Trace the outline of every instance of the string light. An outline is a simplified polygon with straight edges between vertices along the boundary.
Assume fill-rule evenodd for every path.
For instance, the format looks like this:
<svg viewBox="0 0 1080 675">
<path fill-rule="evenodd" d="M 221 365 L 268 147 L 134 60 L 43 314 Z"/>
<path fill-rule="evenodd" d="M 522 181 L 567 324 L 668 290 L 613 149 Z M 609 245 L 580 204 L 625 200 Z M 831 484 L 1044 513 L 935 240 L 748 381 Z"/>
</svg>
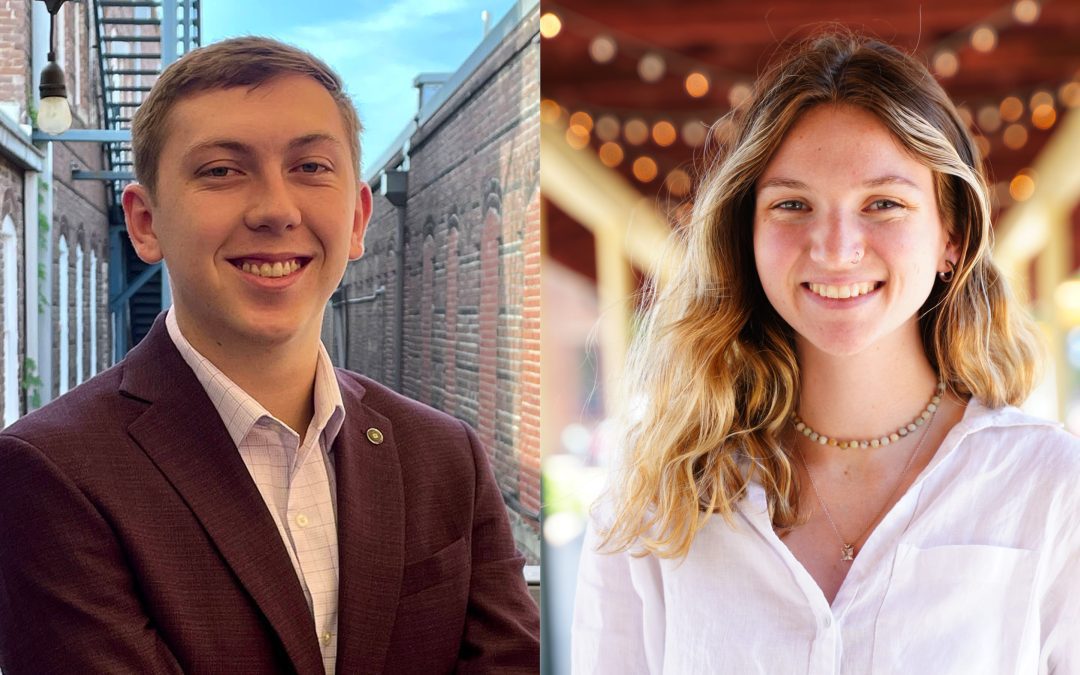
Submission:
<svg viewBox="0 0 1080 675">
<path fill-rule="evenodd" d="M 1026 128 L 1020 124 L 1011 124 L 1005 130 L 1003 136 L 1003 140 L 1006 146 L 1013 150 L 1017 150 L 1023 147 L 1026 143 L 1028 139 L 1028 133 Z"/>
<path fill-rule="evenodd" d="M 681 129 L 681 135 L 684 143 L 690 147 L 695 148 L 703 144 L 708 134 L 707 126 L 700 121 L 696 120 L 685 122 Z"/>
<path fill-rule="evenodd" d="M 639 61 L 637 69 L 638 73 L 642 80 L 649 83 L 654 83 L 660 80 L 664 75 L 666 71 L 666 64 L 662 56 L 653 52 L 646 53 Z"/>
<path fill-rule="evenodd" d="M 580 150 L 585 148 L 589 143 L 590 136 L 588 131 L 584 130 L 584 128 L 578 125 L 573 125 L 568 127 L 565 133 L 565 138 L 568 145 L 575 150 Z"/>
<path fill-rule="evenodd" d="M 598 139 L 602 141 L 613 141 L 618 138 L 620 131 L 620 124 L 618 120 L 614 115 L 606 114 L 597 118 L 595 123 L 594 132 Z"/>
<path fill-rule="evenodd" d="M 728 99 L 732 108 L 736 108 L 744 102 L 750 95 L 752 90 L 750 86 L 742 81 L 732 86 L 728 93 Z"/>
<path fill-rule="evenodd" d="M 998 107 L 994 105 L 985 105 L 979 109 L 977 116 L 978 127 L 985 133 L 994 133 L 1001 127 L 1001 117 Z"/>
<path fill-rule="evenodd" d="M 1040 12 L 1040 4 L 1035 0 L 1018 0 L 1014 3 L 1012 11 L 1014 17 L 1019 23 L 1026 24 L 1032 24 L 1038 19 Z"/>
<path fill-rule="evenodd" d="M 668 173 L 665 179 L 665 187 L 672 196 L 679 197 L 683 197 L 690 191 L 691 185 L 691 180 L 688 174 L 683 170 L 677 168 Z"/>
<path fill-rule="evenodd" d="M 1000 103 L 1000 111 L 1002 119 L 1008 122 L 1017 122 L 1023 114 L 1024 108 L 1022 101 L 1017 96 L 1008 96 Z"/>
<path fill-rule="evenodd" d="M 624 153 L 622 147 L 617 143 L 610 141 L 601 145 L 598 152 L 599 159 L 604 165 L 610 168 L 615 168 L 621 163 L 624 157 Z"/>
<path fill-rule="evenodd" d="M 547 12 L 540 17 L 540 33 L 542 37 L 550 39 L 556 37 L 561 31 L 562 25 L 561 19 L 555 14 L 551 12 Z"/>
<path fill-rule="evenodd" d="M 703 97 L 709 92 L 710 84 L 708 77 L 704 74 L 696 71 L 690 73 L 685 80 L 685 88 L 690 97 L 699 98 Z"/>
<path fill-rule="evenodd" d="M 671 146 L 677 138 L 677 133 L 673 125 L 665 119 L 654 124 L 652 131 L 652 137 L 655 143 L 663 147 Z"/>
<path fill-rule="evenodd" d="M 1034 193 L 1036 185 L 1034 178 L 1034 172 L 1027 169 L 1023 169 L 1011 181 L 1009 187 L 1009 192 L 1010 196 L 1014 201 L 1021 202 L 1027 201 Z"/>
<path fill-rule="evenodd" d="M 1049 91 L 1041 90 L 1033 94 L 1029 102 L 1031 110 L 1043 105 L 1053 105 L 1054 101 L 1053 95 Z"/>
<path fill-rule="evenodd" d="M 1080 82 L 1072 81 L 1061 86 L 1058 93 L 1059 99 L 1062 105 L 1067 107 L 1074 108 L 1080 106 Z"/>
<path fill-rule="evenodd" d="M 552 124 L 556 122 L 560 119 L 562 112 L 561 106 L 555 101 L 551 99 L 542 99 L 540 106 L 540 115 L 542 123 Z"/>
<path fill-rule="evenodd" d="M 643 183 L 648 183 L 656 178 L 658 171 L 657 166 L 654 160 L 647 156 L 643 156 L 638 158 L 633 162 L 632 171 L 636 179 Z"/>
<path fill-rule="evenodd" d="M 936 74 L 942 78 L 950 78 L 958 72 L 959 64 L 956 54 L 950 50 L 943 50 L 936 55 L 933 60 L 933 67 Z"/>
<path fill-rule="evenodd" d="M 991 51 L 996 47 L 997 41 L 997 33 L 991 26 L 983 25 L 973 31 L 970 41 L 973 48 L 980 52 L 987 53 Z"/>
<path fill-rule="evenodd" d="M 1051 128 L 1056 121 L 1056 112 L 1053 106 L 1049 104 L 1040 104 L 1033 109 L 1031 117 L 1033 126 L 1041 130 L 1047 130 Z"/>
<path fill-rule="evenodd" d="M 608 63 L 617 55 L 617 45 L 614 39 L 607 35 L 602 34 L 597 36 L 590 42 L 589 51 L 591 58 L 598 63 Z"/>
<path fill-rule="evenodd" d="M 624 136 L 629 143 L 633 145 L 640 145 L 646 142 L 649 136 L 649 129 L 646 123 L 642 119 L 634 118 L 626 122 L 623 128 L 623 132 Z"/>
<path fill-rule="evenodd" d="M 582 128 L 587 135 L 593 128 L 593 121 L 591 117 L 587 112 L 581 111 L 577 111 L 570 115 L 569 120 L 569 126 L 578 126 Z"/>
</svg>

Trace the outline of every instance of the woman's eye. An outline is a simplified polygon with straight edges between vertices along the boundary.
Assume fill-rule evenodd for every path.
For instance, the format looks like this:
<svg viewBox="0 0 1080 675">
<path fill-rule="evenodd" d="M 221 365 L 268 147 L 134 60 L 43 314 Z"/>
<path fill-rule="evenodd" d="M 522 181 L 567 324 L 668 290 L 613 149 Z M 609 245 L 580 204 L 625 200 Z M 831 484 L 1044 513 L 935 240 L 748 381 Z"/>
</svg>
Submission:
<svg viewBox="0 0 1080 675">
<path fill-rule="evenodd" d="M 783 210 L 790 210 L 794 211 L 805 210 L 806 206 L 804 203 L 798 200 L 786 200 L 779 203 L 774 207 Z"/>
<path fill-rule="evenodd" d="M 879 211 L 884 210 L 888 210 L 900 207 L 899 203 L 889 199 L 879 199 L 872 202 L 870 206 L 871 210 L 875 210 Z"/>
</svg>

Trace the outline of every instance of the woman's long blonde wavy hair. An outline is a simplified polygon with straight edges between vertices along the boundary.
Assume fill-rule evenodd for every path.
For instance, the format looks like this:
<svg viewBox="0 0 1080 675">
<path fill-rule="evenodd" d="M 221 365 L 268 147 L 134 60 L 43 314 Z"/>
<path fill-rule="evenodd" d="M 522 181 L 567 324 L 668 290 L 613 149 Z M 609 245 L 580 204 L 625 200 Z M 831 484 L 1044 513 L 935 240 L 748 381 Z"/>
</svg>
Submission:
<svg viewBox="0 0 1080 675">
<path fill-rule="evenodd" d="M 973 395 L 991 408 L 1023 402 L 1035 384 L 1039 346 L 1032 323 L 1018 307 L 989 254 L 991 235 L 990 204 L 979 151 L 948 97 L 921 62 L 880 41 L 848 33 L 830 33 L 803 43 L 759 79 L 749 100 L 729 116 L 733 129 L 730 144 L 701 180 L 688 225 L 679 233 L 685 261 L 667 284 L 651 290 L 648 311 L 628 361 L 626 400 L 645 400 L 645 405 L 631 406 L 625 422 L 623 475 L 613 483 L 615 516 L 604 536 L 608 550 L 634 549 L 664 557 L 684 557 L 696 533 L 713 513 L 730 519 L 751 478 L 764 486 L 775 527 L 783 529 L 798 524 L 799 487 L 793 460 L 779 440 L 799 395 L 800 375 L 792 331 L 768 303 L 756 272 L 752 243 L 755 184 L 791 126 L 811 107 L 828 103 L 856 106 L 875 114 L 911 154 L 934 172 L 939 210 L 960 250 L 952 282 L 937 281 L 919 316 L 926 356 L 950 389 L 963 399 Z"/>
</svg>

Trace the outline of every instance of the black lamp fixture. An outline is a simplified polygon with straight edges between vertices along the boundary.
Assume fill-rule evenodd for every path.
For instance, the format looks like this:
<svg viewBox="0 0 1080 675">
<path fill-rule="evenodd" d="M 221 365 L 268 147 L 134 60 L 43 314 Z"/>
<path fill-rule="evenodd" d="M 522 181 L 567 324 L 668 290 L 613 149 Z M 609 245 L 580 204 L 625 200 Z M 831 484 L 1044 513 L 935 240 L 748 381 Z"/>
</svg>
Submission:
<svg viewBox="0 0 1080 675">
<path fill-rule="evenodd" d="M 55 40 L 56 14 L 66 0 L 44 0 L 50 14 L 50 39 L 48 57 L 48 63 L 42 71 L 39 85 L 40 99 L 37 121 L 40 130 L 50 134 L 59 134 L 71 128 L 72 119 L 65 84 L 65 76 L 61 67 L 56 63 L 54 50 Z"/>
</svg>

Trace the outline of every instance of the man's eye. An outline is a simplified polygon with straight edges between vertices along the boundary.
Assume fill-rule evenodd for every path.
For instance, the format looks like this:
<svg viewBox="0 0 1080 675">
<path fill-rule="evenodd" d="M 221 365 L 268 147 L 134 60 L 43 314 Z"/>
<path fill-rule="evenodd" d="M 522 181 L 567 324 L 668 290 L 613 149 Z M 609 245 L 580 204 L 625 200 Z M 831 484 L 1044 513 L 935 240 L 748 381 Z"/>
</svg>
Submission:
<svg viewBox="0 0 1080 675">
<path fill-rule="evenodd" d="M 329 169 L 322 164 L 317 162 L 306 162 L 299 166 L 300 171 L 306 173 L 320 173 Z"/>
<path fill-rule="evenodd" d="M 219 166 L 215 167 L 212 167 L 203 171 L 202 175 L 211 177 L 222 178 L 226 177 L 230 175 L 230 171 L 235 171 L 232 168 L 224 166 Z"/>
</svg>

